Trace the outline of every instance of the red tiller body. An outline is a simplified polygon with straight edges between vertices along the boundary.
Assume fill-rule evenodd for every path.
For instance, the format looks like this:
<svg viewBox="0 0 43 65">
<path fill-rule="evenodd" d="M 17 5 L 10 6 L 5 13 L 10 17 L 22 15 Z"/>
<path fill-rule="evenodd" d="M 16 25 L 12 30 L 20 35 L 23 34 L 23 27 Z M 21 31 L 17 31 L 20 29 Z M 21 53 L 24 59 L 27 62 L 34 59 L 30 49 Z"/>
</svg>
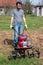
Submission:
<svg viewBox="0 0 43 65">
<path fill-rule="evenodd" d="M 20 47 L 27 46 L 27 43 L 26 42 L 28 38 L 26 35 L 22 35 L 20 36 L 19 37 L 18 46 Z"/>
<path fill-rule="evenodd" d="M 20 35 L 19 37 L 19 41 L 26 41 L 28 38 L 28 36 L 26 35 Z"/>
</svg>

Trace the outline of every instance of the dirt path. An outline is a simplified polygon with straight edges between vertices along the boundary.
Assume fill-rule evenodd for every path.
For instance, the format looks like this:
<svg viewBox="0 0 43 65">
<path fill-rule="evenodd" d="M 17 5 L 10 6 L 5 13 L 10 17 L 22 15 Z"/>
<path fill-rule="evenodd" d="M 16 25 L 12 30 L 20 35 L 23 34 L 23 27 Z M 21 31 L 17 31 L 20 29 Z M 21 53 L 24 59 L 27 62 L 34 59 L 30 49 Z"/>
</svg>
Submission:
<svg viewBox="0 0 43 65">
<path fill-rule="evenodd" d="M 13 37 L 13 32 L 5 31 L 0 31 L 0 53 L 5 54 L 9 54 L 11 50 L 12 51 L 14 49 L 12 45 L 13 41 L 12 43 Z M 27 32 L 23 32 L 26 34 L 29 36 L 30 33 L 30 37 L 30 38 L 33 44 L 39 48 L 41 53 L 41 57 L 43 57 L 43 31 L 28 31 L 29 33 L 27 34 Z M 7 40 L 9 44 L 6 43 L 5 45 L 4 42 L 6 40 Z"/>
</svg>

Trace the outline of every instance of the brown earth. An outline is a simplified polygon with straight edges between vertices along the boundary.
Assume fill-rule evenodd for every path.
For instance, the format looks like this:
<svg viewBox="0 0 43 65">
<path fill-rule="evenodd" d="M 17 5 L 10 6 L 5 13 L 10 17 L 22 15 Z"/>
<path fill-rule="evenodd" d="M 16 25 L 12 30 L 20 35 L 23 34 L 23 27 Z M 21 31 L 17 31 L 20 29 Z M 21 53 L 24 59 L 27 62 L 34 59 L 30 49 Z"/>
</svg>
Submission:
<svg viewBox="0 0 43 65">
<path fill-rule="evenodd" d="M 14 34 L 11 30 L 10 32 L 8 31 L 0 31 L 0 53 L 5 54 L 9 54 L 13 49 L 14 51 L 14 48 L 12 44 L 13 42 L 13 34 Z M 27 34 L 30 39 L 33 45 L 39 48 L 41 53 L 40 57 L 41 56 L 42 59 L 43 57 L 43 31 L 30 31 L 26 32 L 25 30 L 24 34 L 25 32 L 26 36 Z M 5 41 L 6 43 L 6 44 L 4 43 Z M 6 41 L 7 41 L 8 42 L 6 42 Z"/>
</svg>

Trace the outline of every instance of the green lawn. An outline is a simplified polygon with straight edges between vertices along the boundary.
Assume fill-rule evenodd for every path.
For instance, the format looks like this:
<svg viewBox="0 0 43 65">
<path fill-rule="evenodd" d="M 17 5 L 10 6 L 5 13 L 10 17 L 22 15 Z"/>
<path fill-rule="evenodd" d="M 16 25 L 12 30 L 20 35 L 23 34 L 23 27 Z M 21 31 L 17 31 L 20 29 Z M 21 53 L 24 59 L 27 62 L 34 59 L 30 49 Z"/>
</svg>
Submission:
<svg viewBox="0 0 43 65">
<path fill-rule="evenodd" d="M 37 30 L 43 28 L 43 17 L 38 17 L 30 15 L 27 15 L 26 18 L 29 31 L 30 30 Z M 12 17 L 8 16 L 0 16 L 0 30 L 10 30 L 9 26 L 10 28 L 10 18 Z"/>
<path fill-rule="evenodd" d="M 23 58 L 14 60 L 14 59 L 9 61 L 7 57 L 7 56 L 0 55 L 0 65 L 43 65 L 41 62 L 43 61 L 43 60 L 41 60 L 36 58 L 32 58 L 28 59 L 30 58 L 24 58 L 26 59 Z"/>
</svg>

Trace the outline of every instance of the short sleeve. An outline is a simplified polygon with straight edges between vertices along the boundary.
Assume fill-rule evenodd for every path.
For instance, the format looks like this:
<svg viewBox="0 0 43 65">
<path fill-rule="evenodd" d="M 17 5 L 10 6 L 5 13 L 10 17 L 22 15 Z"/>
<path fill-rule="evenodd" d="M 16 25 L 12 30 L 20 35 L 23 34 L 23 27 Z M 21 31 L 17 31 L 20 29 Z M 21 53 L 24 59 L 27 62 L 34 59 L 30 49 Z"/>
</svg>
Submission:
<svg viewBox="0 0 43 65">
<path fill-rule="evenodd" d="M 14 16 L 14 10 L 11 11 L 11 16 Z"/>
</svg>

